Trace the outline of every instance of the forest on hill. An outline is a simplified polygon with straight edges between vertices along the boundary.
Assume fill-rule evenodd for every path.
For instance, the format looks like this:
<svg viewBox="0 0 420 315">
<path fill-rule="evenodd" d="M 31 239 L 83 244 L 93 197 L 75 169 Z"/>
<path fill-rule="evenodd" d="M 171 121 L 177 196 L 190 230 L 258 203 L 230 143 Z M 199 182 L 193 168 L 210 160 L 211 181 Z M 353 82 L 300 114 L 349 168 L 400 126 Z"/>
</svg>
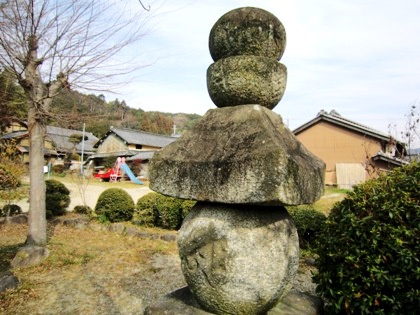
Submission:
<svg viewBox="0 0 420 315">
<path fill-rule="evenodd" d="M 111 126 L 145 131 L 165 135 L 171 135 L 174 131 L 174 124 L 178 134 L 190 129 L 202 116 L 197 114 L 177 113 L 166 113 L 155 111 L 145 111 L 141 109 L 132 108 L 123 100 L 116 99 L 109 101 L 105 99 L 104 95 L 84 94 L 74 90 L 66 89 L 54 98 L 52 106 L 47 113 L 49 125 L 78 130 L 82 130 L 84 123 L 86 131 L 91 132 L 97 137 L 101 137 L 108 131 Z M 24 93 L 8 73 L 4 71 L 0 73 L 0 112 L 1 118 L 0 129 L 4 129 L 13 119 L 26 120 L 28 108 L 27 107 Z"/>
</svg>

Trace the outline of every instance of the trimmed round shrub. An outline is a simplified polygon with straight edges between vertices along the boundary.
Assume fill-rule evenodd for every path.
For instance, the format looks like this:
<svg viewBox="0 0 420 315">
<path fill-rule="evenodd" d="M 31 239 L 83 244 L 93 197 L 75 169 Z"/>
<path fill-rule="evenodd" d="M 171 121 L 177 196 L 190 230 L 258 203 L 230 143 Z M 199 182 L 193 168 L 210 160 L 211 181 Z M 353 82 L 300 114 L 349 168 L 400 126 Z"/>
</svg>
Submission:
<svg viewBox="0 0 420 315">
<path fill-rule="evenodd" d="M 301 206 L 293 206 L 287 207 L 288 212 L 292 217 L 296 226 L 299 238 L 299 244 L 301 248 L 306 249 L 311 249 L 314 247 L 317 240 L 321 232 L 325 225 L 327 219 L 326 215 L 316 210 L 313 206 L 307 205 Z"/>
<path fill-rule="evenodd" d="M 89 206 L 83 205 L 78 205 L 74 207 L 74 212 L 79 214 L 83 214 L 90 215 L 94 212 L 93 211 Z"/>
<path fill-rule="evenodd" d="M 165 229 L 176 230 L 181 227 L 183 220 L 195 203 L 195 201 L 176 198 L 166 196 L 156 193 L 150 193 L 138 199 L 136 213 L 133 219 L 133 223 L 141 225 L 160 227 Z"/>
<path fill-rule="evenodd" d="M 101 193 L 98 199 L 97 203 L 95 207 L 95 213 L 99 216 L 100 220 L 104 221 L 115 222 L 119 222 L 128 221 L 132 219 L 135 207 L 134 201 L 130 195 L 124 190 L 120 188 L 109 188 Z"/>
<path fill-rule="evenodd" d="M 159 215 L 157 208 L 157 199 L 160 194 L 152 192 L 145 195 L 138 199 L 136 206 L 135 212 L 133 216 L 133 223 L 137 225 L 142 225 L 151 227 L 155 226 L 155 222 L 156 222 Z"/>
<path fill-rule="evenodd" d="M 3 209 L 0 209 L 0 216 L 11 216 L 19 214 L 23 213 L 22 212 L 22 210 L 20 206 L 15 204 L 8 204 L 4 206 Z"/>
<path fill-rule="evenodd" d="M 68 207 L 70 203 L 70 192 L 64 184 L 59 181 L 52 179 L 45 181 L 46 187 L 46 210 L 47 218 L 50 218 L 54 216 L 59 216 L 65 214 Z"/>
<path fill-rule="evenodd" d="M 331 211 L 316 251 L 319 256 L 318 272 L 313 278 L 317 286 L 317 291 L 325 301 L 327 314 L 417 314 L 420 303 L 420 265 L 420 163 L 413 163 L 355 187 L 342 202 L 336 204 Z"/>
</svg>

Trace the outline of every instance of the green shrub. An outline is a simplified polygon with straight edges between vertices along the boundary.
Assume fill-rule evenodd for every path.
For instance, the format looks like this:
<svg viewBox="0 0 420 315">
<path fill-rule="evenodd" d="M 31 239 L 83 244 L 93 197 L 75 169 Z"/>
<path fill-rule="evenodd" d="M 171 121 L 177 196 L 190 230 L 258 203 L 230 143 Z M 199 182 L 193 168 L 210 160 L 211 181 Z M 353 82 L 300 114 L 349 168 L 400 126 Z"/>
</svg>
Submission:
<svg viewBox="0 0 420 315">
<path fill-rule="evenodd" d="M 151 226 L 155 226 L 155 221 L 158 221 L 154 217 L 158 217 L 158 213 L 156 204 L 159 194 L 152 192 L 145 195 L 138 199 L 135 212 L 133 216 L 133 223 L 138 225 Z"/>
<path fill-rule="evenodd" d="M 9 165 L 0 164 L 0 190 L 13 189 L 17 187 L 20 184 L 19 177 L 15 176 L 12 171 L 8 166 Z"/>
<path fill-rule="evenodd" d="M 160 227 L 160 228 L 176 230 L 181 227 L 183 220 L 195 203 L 195 201 L 169 197 L 156 193 L 150 193 L 138 199 L 136 212 L 133 219 L 133 223 L 141 225 Z"/>
<path fill-rule="evenodd" d="M 64 173 L 65 168 L 64 164 L 58 164 L 53 166 L 52 167 L 52 172 L 53 174 L 57 174 L 59 175 Z"/>
<path fill-rule="evenodd" d="M 307 205 L 301 206 L 293 206 L 287 207 L 288 212 L 292 217 L 296 226 L 299 238 L 299 244 L 302 249 L 312 249 L 314 246 L 321 232 L 325 225 L 326 219 L 327 219 L 326 215 L 316 210 L 313 206 Z"/>
<path fill-rule="evenodd" d="M 59 216 L 65 214 L 66 210 L 70 203 L 70 192 L 64 184 L 59 181 L 52 179 L 45 181 L 46 185 L 46 210 L 47 218 L 50 218 L 54 216 Z"/>
<path fill-rule="evenodd" d="M 15 204 L 8 204 L 4 206 L 3 209 L 0 209 L 0 216 L 11 216 L 19 214 L 23 213 L 22 212 L 22 210 L 20 206 Z"/>
<path fill-rule="evenodd" d="M 314 277 L 318 292 L 325 300 L 328 314 L 417 314 L 420 303 L 420 292 L 419 288 L 420 274 L 419 260 L 420 246 L 420 163 L 413 163 L 355 187 L 343 201 L 334 206 L 327 221 L 324 232 L 316 250 L 319 256 L 319 271 Z"/>
<path fill-rule="evenodd" d="M 93 211 L 89 206 L 83 205 L 78 205 L 74 207 L 74 212 L 79 214 L 83 214 L 90 215 L 94 212 Z"/>
<path fill-rule="evenodd" d="M 133 215 L 135 206 L 134 202 L 132 198 L 127 192 L 122 189 L 118 188 L 110 188 L 101 193 L 98 199 L 95 209 L 95 213 L 99 216 L 102 221 L 118 222 L 127 221 L 131 220 Z"/>
</svg>

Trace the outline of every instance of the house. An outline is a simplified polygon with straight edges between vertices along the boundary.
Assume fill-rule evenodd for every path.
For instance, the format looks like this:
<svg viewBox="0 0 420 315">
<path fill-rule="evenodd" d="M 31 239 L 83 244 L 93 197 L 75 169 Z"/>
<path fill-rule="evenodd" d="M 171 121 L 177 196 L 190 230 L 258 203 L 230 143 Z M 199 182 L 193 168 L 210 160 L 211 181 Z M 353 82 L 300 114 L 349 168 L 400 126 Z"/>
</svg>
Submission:
<svg viewBox="0 0 420 315">
<path fill-rule="evenodd" d="M 310 151 L 321 159 L 326 163 L 325 185 L 336 185 L 341 188 L 349 188 L 370 178 L 375 176 L 382 171 L 387 171 L 393 168 L 408 163 L 403 159 L 406 153 L 404 144 L 395 140 L 386 134 L 348 119 L 342 116 L 334 110 L 328 113 L 322 109 L 315 118 L 292 131 L 301 143 Z"/>
<path fill-rule="evenodd" d="M 122 128 L 111 128 L 94 146 L 97 152 L 88 159 L 94 161 L 97 170 L 105 167 L 110 167 L 109 161 L 113 162 L 119 157 L 124 157 L 127 162 L 135 167 L 134 173 L 147 177 L 147 166 L 148 162 L 153 156 L 154 152 L 164 147 L 177 139 L 176 137 L 161 135 L 137 130 Z"/>
<path fill-rule="evenodd" d="M 69 157 L 74 153 L 87 157 L 95 152 L 93 146 L 99 139 L 90 132 L 84 132 L 84 140 L 82 141 L 83 131 L 75 130 L 52 126 L 46 126 L 46 135 L 44 143 L 44 154 L 46 161 L 62 163 L 64 159 Z M 26 123 L 16 122 L 8 127 L 3 135 L 0 136 L 0 140 L 14 140 L 17 148 L 22 155 L 22 158 L 25 163 L 29 163 L 29 135 Z M 80 142 L 78 143 L 72 142 L 71 138 L 75 136 L 79 136 Z"/>
</svg>

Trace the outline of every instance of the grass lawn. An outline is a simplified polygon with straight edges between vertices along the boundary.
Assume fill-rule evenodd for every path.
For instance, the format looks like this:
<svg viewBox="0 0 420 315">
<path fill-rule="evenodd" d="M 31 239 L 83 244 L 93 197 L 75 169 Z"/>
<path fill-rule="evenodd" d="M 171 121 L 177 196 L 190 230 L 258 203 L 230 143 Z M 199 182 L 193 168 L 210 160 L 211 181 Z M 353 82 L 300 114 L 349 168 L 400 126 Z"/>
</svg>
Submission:
<svg viewBox="0 0 420 315">
<path fill-rule="evenodd" d="M 336 188 L 334 187 L 326 187 L 325 190 L 324 195 L 318 201 L 314 203 L 314 208 L 319 211 L 327 215 L 328 215 L 331 209 L 335 203 L 340 201 L 344 199 L 346 195 L 349 190 Z"/>
</svg>

